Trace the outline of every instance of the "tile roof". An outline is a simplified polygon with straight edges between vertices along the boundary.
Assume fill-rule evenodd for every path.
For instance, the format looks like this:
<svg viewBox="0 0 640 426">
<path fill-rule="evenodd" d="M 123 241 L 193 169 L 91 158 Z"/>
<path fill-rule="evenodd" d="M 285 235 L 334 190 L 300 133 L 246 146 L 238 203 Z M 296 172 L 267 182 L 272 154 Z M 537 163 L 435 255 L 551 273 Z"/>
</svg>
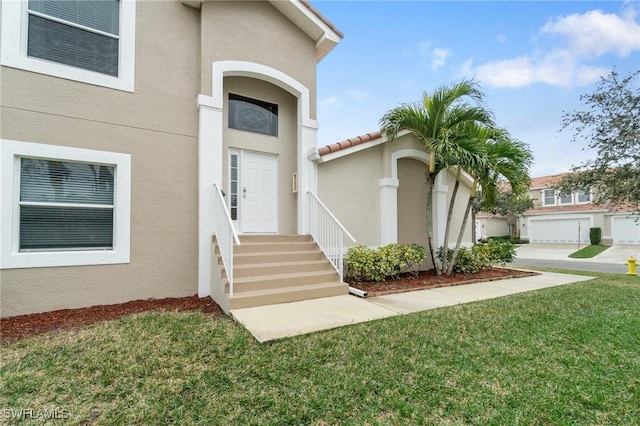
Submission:
<svg viewBox="0 0 640 426">
<path fill-rule="evenodd" d="M 373 132 L 358 136 L 352 138 L 319 148 L 318 151 L 321 156 L 325 155 L 367 142 L 379 139 L 383 136 L 380 131 Z"/>
<path fill-rule="evenodd" d="M 531 188 L 542 188 L 551 186 L 563 177 L 567 173 L 562 173 L 564 174 L 559 174 L 547 176 L 537 177 L 531 178 Z"/>
<path fill-rule="evenodd" d="M 325 24 L 331 28 L 339 37 L 344 38 L 344 34 L 339 30 L 335 27 L 335 25 L 320 13 L 316 8 L 312 6 L 308 0 L 301 0 L 301 3 L 308 9 L 318 18 Z"/>
<path fill-rule="evenodd" d="M 607 207 L 598 205 L 590 204 L 574 204 L 570 205 L 542 206 L 535 207 L 525 211 L 525 215 L 531 215 L 543 213 L 560 213 L 577 212 L 592 211 L 596 210 L 600 211 L 604 210 L 608 210 Z"/>
</svg>

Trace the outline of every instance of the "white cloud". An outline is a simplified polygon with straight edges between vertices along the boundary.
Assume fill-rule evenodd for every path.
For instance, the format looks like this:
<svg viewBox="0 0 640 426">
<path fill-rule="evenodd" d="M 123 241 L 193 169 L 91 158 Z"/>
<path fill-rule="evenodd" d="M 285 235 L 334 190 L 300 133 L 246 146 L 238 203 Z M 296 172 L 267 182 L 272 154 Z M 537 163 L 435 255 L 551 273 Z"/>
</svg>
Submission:
<svg viewBox="0 0 640 426">
<path fill-rule="evenodd" d="M 349 95 L 357 100 L 363 100 L 368 98 L 372 95 L 371 94 L 370 92 L 360 90 L 350 89 L 348 92 Z"/>
<path fill-rule="evenodd" d="M 537 83 L 543 83 L 555 86 L 569 87 L 577 85 L 587 85 L 596 81 L 610 71 L 608 68 L 585 65 L 580 64 L 565 51 L 556 50 L 539 59 L 534 59 L 526 55 L 510 59 L 489 62 L 468 70 L 467 74 L 474 73 L 476 79 L 484 85 L 492 87 L 507 87 L 511 88 L 522 87 Z"/>
<path fill-rule="evenodd" d="M 427 61 L 430 59 L 431 53 L 431 43 L 427 41 L 418 43 L 417 48 L 419 55 L 423 60 Z"/>
<path fill-rule="evenodd" d="M 566 87 L 581 86 L 591 84 L 610 71 L 608 68 L 590 65 L 590 61 L 608 53 L 626 56 L 640 48 L 640 24 L 635 22 L 636 10 L 629 6 L 624 11 L 622 15 L 606 14 L 598 10 L 556 18 L 540 28 L 541 35 L 553 37 L 546 49 L 522 55 L 512 58 L 489 61 L 474 67 L 470 59 L 461 66 L 461 72 L 465 75 L 472 75 L 483 84 L 492 87 L 522 87 L 537 83 Z"/>
<path fill-rule="evenodd" d="M 438 47 L 432 47 L 431 43 L 427 41 L 423 41 L 422 43 L 418 43 L 417 47 L 418 53 L 423 62 L 430 65 L 432 70 L 435 71 L 446 63 L 449 56 L 451 56 L 451 50 L 445 49 Z"/>
<path fill-rule="evenodd" d="M 341 100 L 336 96 L 329 96 L 322 99 L 318 102 L 319 106 L 326 106 L 337 105 L 341 104 Z"/>
<path fill-rule="evenodd" d="M 434 48 L 431 53 L 432 57 L 431 58 L 431 62 L 432 70 L 435 71 L 440 67 L 444 65 L 447 59 L 451 54 L 450 50 L 438 48 Z"/>
<path fill-rule="evenodd" d="M 640 25 L 635 20 L 635 12 L 629 7 L 622 16 L 604 13 L 599 10 L 588 11 L 582 14 L 574 14 L 556 19 L 548 23 L 541 29 L 541 33 L 562 36 L 567 46 L 577 57 L 588 58 L 597 57 L 610 52 L 616 53 L 620 56 L 628 56 L 632 51 L 640 49 Z"/>
<path fill-rule="evenodd" d="M 505 43 L 507 38 L 506 37 L 504 34 L 498 34 L 496 37 L 496 41 L 501 44 Z"/>
</svg>

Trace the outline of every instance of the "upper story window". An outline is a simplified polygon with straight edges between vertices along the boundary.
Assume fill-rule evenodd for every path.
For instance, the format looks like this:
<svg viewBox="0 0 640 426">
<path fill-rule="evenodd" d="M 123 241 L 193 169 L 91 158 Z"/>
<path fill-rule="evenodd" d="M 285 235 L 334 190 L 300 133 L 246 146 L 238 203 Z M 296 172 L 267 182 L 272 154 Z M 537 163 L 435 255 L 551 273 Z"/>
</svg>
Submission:
<svg viewBox="0 0 640 426">
<path fill-rule="evenodd" d="M 576 203 L 579 204 L 583 204 L 590 203 L 591 201 L 591 192 L 589 191 L 580 190 L 576 192 Z"/>
<path fill-rule="evenodd" d="M 572 204 L 573 202 L 573 198 L 571 193 L 567 194 L 561 194 L 558 196 L 559 204 L 563 205 Z"/>
<path fill-rule="evenodd" d="M 4 236 L 0 242 L 0 268 L 23 268 L 128 263 L 130 251 L 130 186 L 131 176 L 130 155 L 126 154 L 6 140 L 0 140 L 0 159 L 3 172 L 0 188 L 3 196 L 0 200 L 0 233 Z"/>
<path fill-rule="evenodd" d="M 551 189 L 548 189 L 543 191 L 543 204 L 544 206 L 555 205 L 556 203 L 556 195 L 555 191 Z"/>
<path fill-rule="evenodd" d="M 135 0 L 17 0 L 3 2 L 2 25 L 2 65 L 87 83 L 133 92 L 134 82 L 135 36 Z"/>
<path fill-rule="evenodd" d="M 229 117 L 228 124 L 230 128 L 248 131 L 273 136 L 278 136 L 278 105 L 263 101 L 253 99 L 234 94 L 229 94 Z"/>
<path fill-rule="evenodd" d="M 29 0 L 27 12 L 28 16 L 27 56 L 34 57 L 114 76 L 118 76 L 119 44 L 119 21 L 120 5 L 118 0 L 101 0 L 97 1 L 87 0 Z"/>
<path fill-rule="evenodd" d="M 552 189 L 546 189 L 542 191 L 542 205 L 545 206 L 566 205 L 581 204 L 587 204 L 592 202 L 590 191 L 580 190 L 576 192 L 567 194 L 560 194 L 556 191 Z"/>
</svg>

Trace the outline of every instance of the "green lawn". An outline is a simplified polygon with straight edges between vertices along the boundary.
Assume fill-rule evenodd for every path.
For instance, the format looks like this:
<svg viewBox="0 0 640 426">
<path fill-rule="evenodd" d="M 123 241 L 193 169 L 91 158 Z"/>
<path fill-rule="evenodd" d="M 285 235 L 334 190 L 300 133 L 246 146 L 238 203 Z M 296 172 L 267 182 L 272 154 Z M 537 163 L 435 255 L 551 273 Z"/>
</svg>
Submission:
<svg viewBox="0 0 640 426">
<path fill-rule="evenodd" d="M 601 253 L 610 247 L 605 245 L 589 245 L 569 255 L 570 258 L 591 258 Z"/>
<path fill-rule="evenodd" d="M 544 425 L 639 425 L 640 421 L 640 278 L 622 275 L 588 273 L 600 277 L 596 280 L 481 302 L 386 319 L 260 345 L 242 327 L 227 318 L 212 320 L 199 313 L 144 313 L 74 331 L 33 338 L 2 346 L 0 378 L 0 417 L 10 409 L 65 410 L 65 424 L 152 424 L 323 425 L 345 424 Z"/>
</svg>

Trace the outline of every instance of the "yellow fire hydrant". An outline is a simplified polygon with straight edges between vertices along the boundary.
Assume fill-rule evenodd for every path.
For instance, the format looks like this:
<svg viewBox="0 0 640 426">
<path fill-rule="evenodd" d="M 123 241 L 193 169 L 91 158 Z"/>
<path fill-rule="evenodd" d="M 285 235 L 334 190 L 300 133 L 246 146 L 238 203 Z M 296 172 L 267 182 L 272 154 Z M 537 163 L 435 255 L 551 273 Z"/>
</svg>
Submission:
<svg viewBox="0 0 640 426">
<path fill-rule="evenodd" d="M 637 275 L 636 269 L 636 265 L 637 261 L 636 260 L 632 255 L 627 261 L 628 270 L 627 275 Z"/>
</svg>

